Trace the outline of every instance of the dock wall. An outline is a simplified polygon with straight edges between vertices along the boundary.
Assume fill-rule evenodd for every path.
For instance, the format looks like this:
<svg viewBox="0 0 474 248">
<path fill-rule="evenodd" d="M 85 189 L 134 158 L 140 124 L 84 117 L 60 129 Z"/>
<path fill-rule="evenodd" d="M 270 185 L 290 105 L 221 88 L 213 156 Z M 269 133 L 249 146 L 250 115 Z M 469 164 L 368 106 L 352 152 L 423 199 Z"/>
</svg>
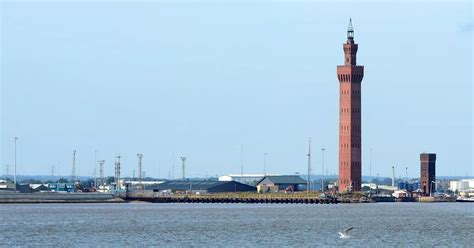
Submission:
<svg viewBox="0 0 474 248">
<path fill-rule="evenodd" d="M 114 194 L 106 193 L 53 193 L 49 192 L 41 193 L 0 193 L 0 204 L 13 203 L 92 203 L 109 202 L 124 201 L 119 198 L 115 198 Z"/>
</svg>

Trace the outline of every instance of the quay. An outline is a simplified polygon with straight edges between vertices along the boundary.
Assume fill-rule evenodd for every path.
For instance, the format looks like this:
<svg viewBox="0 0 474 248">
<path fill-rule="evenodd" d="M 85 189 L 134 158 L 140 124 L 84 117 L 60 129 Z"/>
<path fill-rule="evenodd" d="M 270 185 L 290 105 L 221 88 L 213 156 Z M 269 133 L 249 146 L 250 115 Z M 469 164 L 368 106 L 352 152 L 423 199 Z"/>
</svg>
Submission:
<svg viewBox="0 0 474 248">
<path fill-rule="evenodd" d="M 128 202 L 138 201 L 156 203 L 231 203 L 254 204 L 336 204 L 340 202 L 337 198 L 326 198 L 306 197 L 298 196 L 300 197 L 288 196 L 284 197 L 280 196 L 257 196 L 252 195 L 248 196 L 220 195 L 194 195 L 172 196 L 162 196 L 151 194 L 127 193 L 127 196 L 123 199 Z"/>
<path fill-rule="evenodd" d="M 124 202 L 124 200 L 115 196 L 114 194 L 108 193 L 79 193 L 81 192 L 69 193 L 46 192 L 38 193 L 26 193 L 6 192 L 2 192 L 0 195 L 0 204 L 14 204 L 23 203 L 27 204 L 44 203 L 113 203 Z"/>
</svg>

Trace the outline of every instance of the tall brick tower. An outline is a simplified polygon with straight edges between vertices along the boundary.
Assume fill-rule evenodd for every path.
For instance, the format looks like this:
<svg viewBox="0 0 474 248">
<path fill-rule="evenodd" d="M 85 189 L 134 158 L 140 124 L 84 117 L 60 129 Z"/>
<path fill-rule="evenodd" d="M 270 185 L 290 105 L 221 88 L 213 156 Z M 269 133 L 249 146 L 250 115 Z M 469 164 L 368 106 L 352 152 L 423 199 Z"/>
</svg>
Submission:
<svg viewBox="0 0 474 248">
<path fill-rule="evenodd" d="M 432 192 L 436 192 L 436 175 L 435 170 L 436 154 L 432 153 L 421 153 L 420 156 L 420 188 L 423 192 L 425 196 L 430 196 Z"/>
<path fill-rule="evenodd" d="M 340 84 L 339 134 L 339 177 L 338 181 L 339 187 L 339 192 L 357 191 L 361 191 L 361 83 L 364 73 L 364 67 L 356 64 L 356 54 L 359 46 L 354 41 L 354 33 L 351 20 L 347 31 L 347 41 L 343 46 L 345 61 L 343 65 L 337 67 L 337 73 Z"/>
</svg>

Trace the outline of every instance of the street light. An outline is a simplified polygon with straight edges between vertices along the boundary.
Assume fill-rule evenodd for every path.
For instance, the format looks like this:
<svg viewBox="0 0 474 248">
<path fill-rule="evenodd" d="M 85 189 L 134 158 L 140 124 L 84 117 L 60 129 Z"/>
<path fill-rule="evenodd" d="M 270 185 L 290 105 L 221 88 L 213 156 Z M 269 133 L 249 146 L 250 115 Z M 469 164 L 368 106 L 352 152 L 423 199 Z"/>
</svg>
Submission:
<svg viewBox="0 0 474 248">
<path fill-rule="evenodd" d="M 430 184 L 430 196 L 433 196 L 433 189 L 432 184 L 435 183 L 435 188 L 436 186 L 436 182 L 435 181 L 431 181 Z"/>
<path fill-rule="evenodd" d="M 266 176 L 266 164 L 267 154 L 265 151 L 264 156 L 264 176 Z"/>
<path fill-rule="evenodd" d="M 17 190 L 17 143 L 18 137 L 14 137 L 14 178 L 15 190 Z"/>
<path fill-rule="evenodd" d="M 322 150 L 322 172 L 321 187 L 321 192 L 324 192 L 324 156 L 325 148 L 320 149 Z"/>
</svg>

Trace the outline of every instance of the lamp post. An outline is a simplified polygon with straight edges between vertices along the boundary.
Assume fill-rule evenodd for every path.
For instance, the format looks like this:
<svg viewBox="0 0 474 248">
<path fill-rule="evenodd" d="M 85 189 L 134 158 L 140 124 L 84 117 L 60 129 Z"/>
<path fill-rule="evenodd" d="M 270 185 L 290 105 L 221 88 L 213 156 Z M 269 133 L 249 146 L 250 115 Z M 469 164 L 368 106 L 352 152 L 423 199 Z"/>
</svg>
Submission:
<svg viewBox="0 0 474 248">
<path fill-rule="evenodd" d="M 324 156 L 325 148 L 320 149 L 322 150 L 322 172 L 321 187 L 321 192 L 324 192 Z"/>
<path fill-rule="evenodd" d="M 14 178 L 15 190 L 17 190 L 17 143 L 18 137 L 14 137 Z"/>
<path fill-rule="evenodd" d="M 308 148 L 308 155 L 307 153 L 308 159 L 308 172 L 307 187 L 307 191 L 309 194 L 311 183 L 311 137 L 309 137 Z"/>
<path fill-rule="evenodd" d="M 267 154 L 265 151 L 264 156 L 264 176 L 266 176 L 266 166 Z"/>
<path fill-rule="evenodd" d="M 435 181 L 431 181 L 430 184 L 430 195 L 431 197 L 434 196 L 432 184 L 434 183 L 436 188 L 436 182 Z"/>
<path fill-rule="evenodd" d="M 182 180 L 184 181 L 186 177 L 185 176 L 185 165 L 186 157 L 182 156 L 184 157 L 181 157 L 182 163 Z"/>
</svg>

